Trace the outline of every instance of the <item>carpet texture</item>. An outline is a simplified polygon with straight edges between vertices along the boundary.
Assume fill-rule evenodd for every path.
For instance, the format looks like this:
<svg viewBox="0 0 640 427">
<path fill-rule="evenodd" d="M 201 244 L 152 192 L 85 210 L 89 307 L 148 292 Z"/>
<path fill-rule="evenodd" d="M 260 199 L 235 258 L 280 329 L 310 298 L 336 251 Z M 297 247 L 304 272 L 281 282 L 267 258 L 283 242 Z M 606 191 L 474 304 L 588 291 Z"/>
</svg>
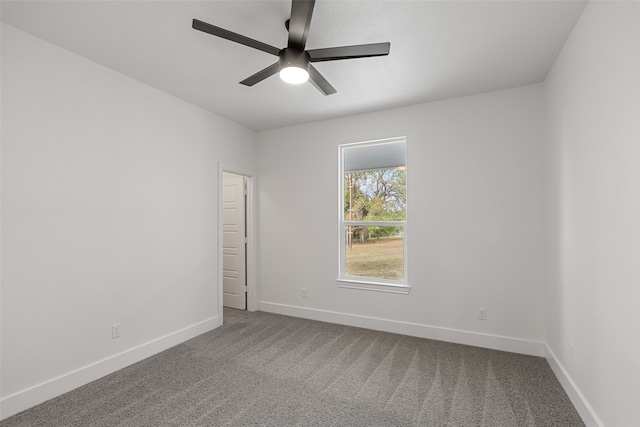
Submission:
<svg viewBox="0 0 640 427">
<path fill-rule="evenodd" d="M 131 427 L 146 426 L 340 426 L 583 426 L 582 421 L 545 360 L 541 358 L 417 338 L 259 312 L 254 313 L 225 309 L 223 326 L 1 422 L 2 427 L 33 426 Z"/>
</svg>

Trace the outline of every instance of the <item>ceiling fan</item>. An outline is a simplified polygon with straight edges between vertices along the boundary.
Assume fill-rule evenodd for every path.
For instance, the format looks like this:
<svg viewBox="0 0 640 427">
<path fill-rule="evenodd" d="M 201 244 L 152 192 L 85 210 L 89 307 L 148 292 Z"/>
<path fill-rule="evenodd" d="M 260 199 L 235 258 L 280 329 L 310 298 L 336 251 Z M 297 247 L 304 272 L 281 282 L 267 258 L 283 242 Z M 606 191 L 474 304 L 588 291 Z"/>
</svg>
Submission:
<svg viewBox="0 0 640 427">
<path fill-rule="evenodd" d="M 279 72 L 282 79 L 288 83 L 297 84 L 303 83 L 309 80 L 321 92 L 325 95 L 331 95 L 338 91 L 323 77 L 311 63 L 388 55 L 390 50 L 390 42 L 305 50 L 315 0 L 292 0 L 291 14 L 290 19 L 284 23 L 289 33 L 287 47 L 281 49 L 193 18 L 192 27 L 197 30 L 263 51 L 279 57 L 277 62 L 247 78 L 239 83 L 248 86 L 252 86 Z"/>
</svg>

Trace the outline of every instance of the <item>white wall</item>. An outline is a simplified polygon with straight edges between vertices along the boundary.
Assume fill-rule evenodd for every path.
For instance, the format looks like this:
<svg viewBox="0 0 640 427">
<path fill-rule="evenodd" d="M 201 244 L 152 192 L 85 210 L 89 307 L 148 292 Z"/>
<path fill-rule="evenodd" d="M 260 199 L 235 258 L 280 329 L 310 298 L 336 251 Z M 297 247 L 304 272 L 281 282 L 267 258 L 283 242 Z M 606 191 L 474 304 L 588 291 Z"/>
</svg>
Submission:
<svg viewBox="0 0 640 427">
<path fill-rule="evenodd" d="M 260 186 L 259 210 L 260 224 L 260 309 L 399 332 L 536 354 L 541 354 L 544 337 L 543 274 L 543 174 L 542 89 L 540 85 L 525 87 L 263 132 L 258 134 L 257 152 Z M 399 136 L 407 135 L 409 192 L 408 197 L 408 276 L 412 289 L 409 295 L 337 288 L 338 144 Z M 478 321 L 478 307 L 488 308 L 488 321 Z M 302 287 L 308 289 L 308 298 L 301 298 Z"/>
<path fill-rule="evenodd" d="M 252 169 L 256 133 L 13 28 L 2 23 L 2 331 L 1 374 L 2 418 L 167 346 L 216 326 L 219 322 L 217 283 L 217 162 Z M 122 337 L 111 340 L 111 324 L 121 323 Z"/>
<path fill-rule="evenodd" d="M 544 84 L 549 149 L 550 247 L 551 282 L 547 294 L 547 341 L 554 360 L 573 383 L 594 415 L 595 422 L 608 426 L 637 426 L 640 421 L 640 249 L 640 4 L 636 2 L 591 2 L 587 6 Z M 575 359 L 571 356 L 570 343 L 575 347 Z"/>
</svg>

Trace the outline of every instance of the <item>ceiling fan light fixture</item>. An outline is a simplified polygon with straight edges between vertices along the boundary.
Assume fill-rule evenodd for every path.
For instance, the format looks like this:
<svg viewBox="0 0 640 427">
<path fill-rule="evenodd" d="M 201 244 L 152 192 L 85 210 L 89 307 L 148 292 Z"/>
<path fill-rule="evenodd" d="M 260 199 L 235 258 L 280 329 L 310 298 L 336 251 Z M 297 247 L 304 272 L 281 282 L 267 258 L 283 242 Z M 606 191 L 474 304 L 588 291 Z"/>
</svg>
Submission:
<svg viewBox="0 0 640 427">
<path fill-rule="evenodd" d="M 281 79 L 287 83 L 296 85 L 301 84 L 309 80 L 309 72 L 308 72 L 310 60 L 308 53 L 299 49 L 293 48 L 284 48 L 279 54 L 280 73 L 279 74 Z"/>
<path fill-rule="evenodd" d="M 295 85 L 305 83 L 309 78 L 309 74 L 307 70 L 301 67 L 293 65 L 289 65 L 281 70 L 279 74 L 280 77 L 284 82 Z"/>
</svg>

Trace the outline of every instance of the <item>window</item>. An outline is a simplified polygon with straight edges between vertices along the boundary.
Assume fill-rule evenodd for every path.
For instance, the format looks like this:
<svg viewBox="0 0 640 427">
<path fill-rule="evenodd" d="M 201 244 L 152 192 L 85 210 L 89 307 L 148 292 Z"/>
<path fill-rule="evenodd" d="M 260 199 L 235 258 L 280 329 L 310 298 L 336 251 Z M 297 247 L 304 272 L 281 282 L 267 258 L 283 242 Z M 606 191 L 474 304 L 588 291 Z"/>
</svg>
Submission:
<svg viewBox="0 0 640 427">
<path fill-rule="evenodd" d="M 409 289 L 407 282 L 407 218 L 406 214 L 407 198 L 407 170 L 406 137 L 383 140 L 339 145 L 339 273 L 338 284 L 342 287 L 377 290 L 400 293 L 408 293 Z"/>
</svg>

